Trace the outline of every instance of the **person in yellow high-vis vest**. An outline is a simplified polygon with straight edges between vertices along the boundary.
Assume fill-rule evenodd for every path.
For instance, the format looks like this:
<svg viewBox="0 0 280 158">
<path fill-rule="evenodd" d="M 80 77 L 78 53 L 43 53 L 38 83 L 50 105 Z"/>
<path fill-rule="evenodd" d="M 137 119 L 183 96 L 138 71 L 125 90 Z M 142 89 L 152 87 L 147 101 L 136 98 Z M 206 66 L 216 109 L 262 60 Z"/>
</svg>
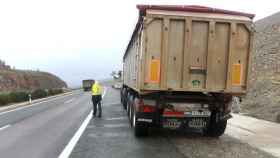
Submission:
<svg viewBox="0 0 280 158">
<path fill-rule="evenodd" d="M 92 87 L 92 94 L 93 110 L 93 115 L 95 118 L 97 110 L 97 105 L 98 107 L 98 112 L 99 110 L 98 117 L 100 117 L 102 116 L 101 99 L 102 101 L 102 88 L 98 82 L 96 81 L 94 81 Z"/>
</svg>

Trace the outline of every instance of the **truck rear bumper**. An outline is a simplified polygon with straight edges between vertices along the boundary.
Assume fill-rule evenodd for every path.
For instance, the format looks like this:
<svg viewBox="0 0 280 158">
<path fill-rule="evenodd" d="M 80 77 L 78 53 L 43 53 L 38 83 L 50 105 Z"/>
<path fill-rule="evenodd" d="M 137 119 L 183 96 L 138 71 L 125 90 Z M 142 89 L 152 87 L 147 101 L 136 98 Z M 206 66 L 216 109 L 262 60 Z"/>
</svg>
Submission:
<svg viewBox="0 0 280 158">
<path fill-rule="evenodd" d="M 206 129 L 208 126 L 210 121 L 210 117 L 166 117 L 160 116 L 159 118 L 159 122 L 155 121 L 157 120 L 156 117 L 155 113 L 150 113 L 138 112 L 137 115 L 137 121 L 147 125 L 149 126 L 153 126 L 156 125 L 156 127 L 165 128 L 175 130 L 197 130 Z"/>
</svg>

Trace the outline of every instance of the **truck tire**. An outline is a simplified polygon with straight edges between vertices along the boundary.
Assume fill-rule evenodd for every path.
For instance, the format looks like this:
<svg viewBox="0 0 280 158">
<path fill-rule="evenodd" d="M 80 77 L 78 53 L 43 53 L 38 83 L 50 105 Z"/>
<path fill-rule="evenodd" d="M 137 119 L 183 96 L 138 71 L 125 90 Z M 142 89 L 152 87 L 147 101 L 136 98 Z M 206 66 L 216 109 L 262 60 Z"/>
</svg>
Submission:
<svg viewBox="0 0 280 158">
<path fill-rule="evenodd" d="M 132 122 L 132 126 L 134 129 L 134 134 L 136 137 L 140 137 L 147 136 L 149 132 L 149 128 L 148 128 L 147 124 L 143 123 L 137 121 L 137 113 L 134 109 L 132 113 L 133 115 Z"/>
<path fill-rule="evenodd" d="M 128 117 L 129 118 L 129 122 L 132 128 L 133 126 L 133 119 L 134 107 L 134 103 L 130 104 L 130 109 Z"/>
<path fill-rule="evenodd" d="M 123 107 L 126 111 L 127 107 L 127 98 L 128 98 L 126 89 L 123 89 L 122 96 L 123 100 L 122 98 L 123 102 L 122 100 Z"/>
<path fill-rule="evenodd" d="M 223 121 L 216 122 L 215 117 L 216 119 L 216 115 L 215 113 L 212 117 L 211 115 L 210 123 L 209 127 L 207 129 L 205 134 L 207 135 L 205 136 L 215 137 L 219 137 L 224 134 L 227 124 L 227 120 L 223 120 Z"/>
<path fill-rule="evenodd" d="M 126 104 L 127 112 L 127 116 L 129 117 L 131 107 L 132 101 L 133 96 L 129 93 L 128 92 L 127 99 L 127 106 Z"/>
<path fill-rule="evenodd" d="M 123 103 L 123 89 L 121 89 L 120 92 L 120 99 L 122 105 Z"/>
<path fill-rule="evenodd" d="M 131 102 L 130 105 L 130 109 L 128 115 L 129 121 L 131 126 L 133 123 L 133 111 L 134 113 L 133 106 L 133 102 Z"/>
</svg>

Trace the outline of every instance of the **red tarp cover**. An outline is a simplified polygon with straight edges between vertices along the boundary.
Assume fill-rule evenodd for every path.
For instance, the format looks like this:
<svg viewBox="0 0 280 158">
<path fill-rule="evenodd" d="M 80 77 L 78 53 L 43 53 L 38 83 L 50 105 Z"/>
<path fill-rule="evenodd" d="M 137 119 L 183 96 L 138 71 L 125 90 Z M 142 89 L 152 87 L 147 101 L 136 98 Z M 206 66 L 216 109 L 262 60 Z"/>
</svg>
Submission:
<svg viewBox="0 0 280 158">
<path fill-rule="evenodd" d="M 137 8 L 141 11 L 139 12 L 145 13 L 146 9 L 160 10 L 175 11 L 195 12 L 206 13 L 214 13 L 221 14 L 236 15 L 248 17 L 248 18 L 252 19 L 256 16 L 253 14 L 245 13 L 241 12 L 225 10 L 221 9 L 207 7 L 203 6 L 191 5 L 137 5 Z"/>
</svg>

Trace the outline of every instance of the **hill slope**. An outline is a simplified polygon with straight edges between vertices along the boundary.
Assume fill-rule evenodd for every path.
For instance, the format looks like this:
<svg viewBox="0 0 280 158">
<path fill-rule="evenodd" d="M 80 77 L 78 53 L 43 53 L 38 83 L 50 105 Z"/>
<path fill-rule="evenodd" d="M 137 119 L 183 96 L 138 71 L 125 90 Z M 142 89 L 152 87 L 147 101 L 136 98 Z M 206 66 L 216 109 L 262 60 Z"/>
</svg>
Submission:
<svg viewBox="0 0 280 158">
<path fill-rule="evenodd" d="M 252 72 L 250 75 L 250 87 L 248 95 L 242 104 L 242 111 L 249 114 L 249 115 L 268 120 L 280 122 L 280 103 L 280 12 L 279 12 L 270 16 L 260 20 L 255 23 L 256 29 L 254 44 L 254 50 L 252 64 Z"/>
<path fill-rule="evenodd" d="M 0 92 L 6 91 L 25 90 L 45 89 L 60 88 L 67 87 L 66 83 L 56 76 L 52 74 L 46 72 L 32 71 L 14 70 L 4 69 L 0 70 Z"/>
</svg>

